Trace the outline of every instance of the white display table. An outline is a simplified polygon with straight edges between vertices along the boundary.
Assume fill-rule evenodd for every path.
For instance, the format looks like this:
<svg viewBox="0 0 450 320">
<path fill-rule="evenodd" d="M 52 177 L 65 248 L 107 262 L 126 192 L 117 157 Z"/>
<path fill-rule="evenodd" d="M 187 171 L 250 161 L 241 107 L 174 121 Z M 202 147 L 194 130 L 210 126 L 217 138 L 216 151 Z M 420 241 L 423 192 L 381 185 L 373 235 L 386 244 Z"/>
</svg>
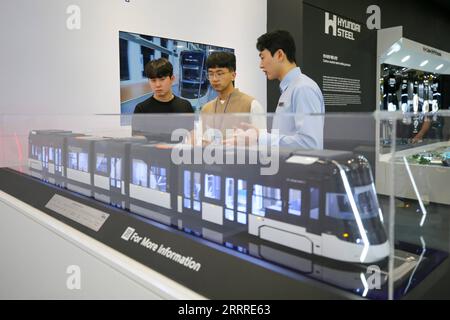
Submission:
<svg viewBox="0 0 450 320">
<path fill-rule="evenodd" d="M 70 227 L 5 193 L 0 190 L 0 299 L 202 299 L 203 297 L 124 255 Z M 75 289 L 79 283 L 81 289 Z"/>
</svg>

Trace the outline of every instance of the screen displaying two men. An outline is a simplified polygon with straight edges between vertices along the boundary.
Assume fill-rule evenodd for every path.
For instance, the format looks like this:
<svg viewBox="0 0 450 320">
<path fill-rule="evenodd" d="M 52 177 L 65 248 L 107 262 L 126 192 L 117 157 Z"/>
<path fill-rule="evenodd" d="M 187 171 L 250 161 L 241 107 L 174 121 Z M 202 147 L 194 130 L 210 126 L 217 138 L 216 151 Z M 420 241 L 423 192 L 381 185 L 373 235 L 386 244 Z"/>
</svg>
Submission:
<svg viewBox="0 0 450 320">
<path fill-rule="evenodd" d="M 120 70 L 121 92 L 121 114 L 128 114 L 133 113 L 137 104 L 149 98 L 152 94 L 148 81 L 144 71 L 145 65 L 150 61 L 161 58 L 165 58 L 169 60 L 173 66 L 175 79 L 172 90 L 175 95 L 180 97 L 189 101 L 195 110 L 199 110 L 205 103 L 215 98 L 217 94 L 211 87 L 207 78 L 206 61 L 209 54 L 216 51 L 223 51 L 234 52 L 233 49 L 210 45 L 138 34 L 119 31 L 120 51 Z"/>
</svg>

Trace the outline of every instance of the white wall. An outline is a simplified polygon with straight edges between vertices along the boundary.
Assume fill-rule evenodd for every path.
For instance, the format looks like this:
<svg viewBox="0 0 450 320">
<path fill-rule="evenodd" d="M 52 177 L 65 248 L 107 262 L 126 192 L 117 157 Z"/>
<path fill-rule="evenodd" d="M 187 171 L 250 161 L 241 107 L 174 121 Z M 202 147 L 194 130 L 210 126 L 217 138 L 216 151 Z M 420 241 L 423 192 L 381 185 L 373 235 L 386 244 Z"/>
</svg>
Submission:
<svg viewBox="0 0 450 320">
<path fill-rule="evenodd" d="M 68 114 L 120 113 L 119 50 L 118 34 L 119 30 L 236 48 L 238 75 L 237 86 L 242 90 L 256 97 L 262 104 L 266 105 L 266 83 L 264 75 L 258 68 L 259 62 L 255 45 L 257 37 L 266 31 L 266 0 L 132 0 L 128 3 L 122 0 L 23 0 L 0 1 L 0 37 L 1 41 L 0 58 L 0 113 L 41 114 Z M 81 8 L 81 31 L 68 31 L 66 21 L 69 16 L 66 12 L 67 7 L 74 4 Z"/>
</svg>

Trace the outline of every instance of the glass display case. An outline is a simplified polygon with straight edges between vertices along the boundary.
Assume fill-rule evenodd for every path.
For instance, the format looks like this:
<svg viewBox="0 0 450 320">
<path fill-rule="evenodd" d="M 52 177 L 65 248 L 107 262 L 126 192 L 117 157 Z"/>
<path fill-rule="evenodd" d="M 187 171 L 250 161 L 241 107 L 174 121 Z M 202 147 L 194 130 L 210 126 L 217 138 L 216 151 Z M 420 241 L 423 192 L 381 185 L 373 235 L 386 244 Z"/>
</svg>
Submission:
<svg viewBox="0 0 450 320">
<path fill-rule="evenodd" d="M 377 188 L 378 192 L 389 195 L 390 191 L 386 178 L 393 175 L 396 179 L 395 196 L 416 200 L 420 198 L 427 202 L 450 205 L 450 198 L 447 188 L 447 184 L 450 178 L 449 156 L 450 146 L 450 111 L 441 111 L 436 113 L 400 113 L 388 116 L 390 120 L 380 122 L 380 129 L 381 134 L 380 143 L 380 154 L 377 169 L 379 176 Z M 435 133 L 428 135 L 419 140 L 413 139 L 413 135 L 408 136 L 409 128 L 413 127 L 415 121 L 430 122 L 430 130 L 435 129 Z M 384 136 L 387 132 L 394 137 L 387 139 Z M 395 153 L 390 152 L 395 147 Z M 418 196 L 419 190 L 421 194 Z"/>
<path fill-rule="evenodd" d="M 399 192 L 411 184 L 414 165 L 429 167 L 433 170 L 448 170 L 437 163 L 438 157 L 445 166 L 448 140 L 426 146 L 427 155 L 409 148 L 410 156 L 397 149 L 396 122 L 401 121 L 394 112 L 371 114 L 302 115 L 298 114 L 146 115 L 131 116 L 125 122 L 120 115 L 38 116 L 1 116 L 0 150 L 0 189 L 199 293 L 208 298 L 300 299 L 304 298 L 397 299 L 431 296 L 438 280 L 448 278 L 449 225 L 447 196 L 439 202 L 417 184 L 413 188 L 417 197 L 410 198 Z M 301 125 L 306 122 L 322 124 L 324 149 L 303 149 Z M 73 208 L 76 203 L 108 214 L 102 217 L 86 210 L 82 215 Z M 256 117 L 266 123 L 265 129 L 241 125 Z M 445 185 L 435 185 L 431 174 L 429 183 L 444 196 Z M 295 124 L 279 130 L 271 125 L 282 121 Z M 384 132 L 384 139 L 377 139 L 378 130 Z M 402 174 L 399 165 L 404 166 L 406 174 Z M 24 187 L 33 192 L 23 193 Z"/>
</svg>

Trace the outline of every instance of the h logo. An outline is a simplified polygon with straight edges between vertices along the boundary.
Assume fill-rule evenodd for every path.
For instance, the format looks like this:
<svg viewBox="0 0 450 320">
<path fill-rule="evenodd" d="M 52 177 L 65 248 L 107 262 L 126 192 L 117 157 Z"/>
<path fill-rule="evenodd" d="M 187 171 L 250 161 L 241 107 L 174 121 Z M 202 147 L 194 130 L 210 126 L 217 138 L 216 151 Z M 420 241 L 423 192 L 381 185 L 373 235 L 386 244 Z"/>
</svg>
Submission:
<svg viewBox="0 0 450 320">
<path fill-rule="evenodd" d="M 333 36 L 336 36 L 337 34 L 337 16 L 335 15 L 334 14 L 332 19 L 330 19 L 330 14 L 327 12 L 325 12 L 325 33 L 328 34 L 331 26 L 333 32 Z"/>
</svg>

